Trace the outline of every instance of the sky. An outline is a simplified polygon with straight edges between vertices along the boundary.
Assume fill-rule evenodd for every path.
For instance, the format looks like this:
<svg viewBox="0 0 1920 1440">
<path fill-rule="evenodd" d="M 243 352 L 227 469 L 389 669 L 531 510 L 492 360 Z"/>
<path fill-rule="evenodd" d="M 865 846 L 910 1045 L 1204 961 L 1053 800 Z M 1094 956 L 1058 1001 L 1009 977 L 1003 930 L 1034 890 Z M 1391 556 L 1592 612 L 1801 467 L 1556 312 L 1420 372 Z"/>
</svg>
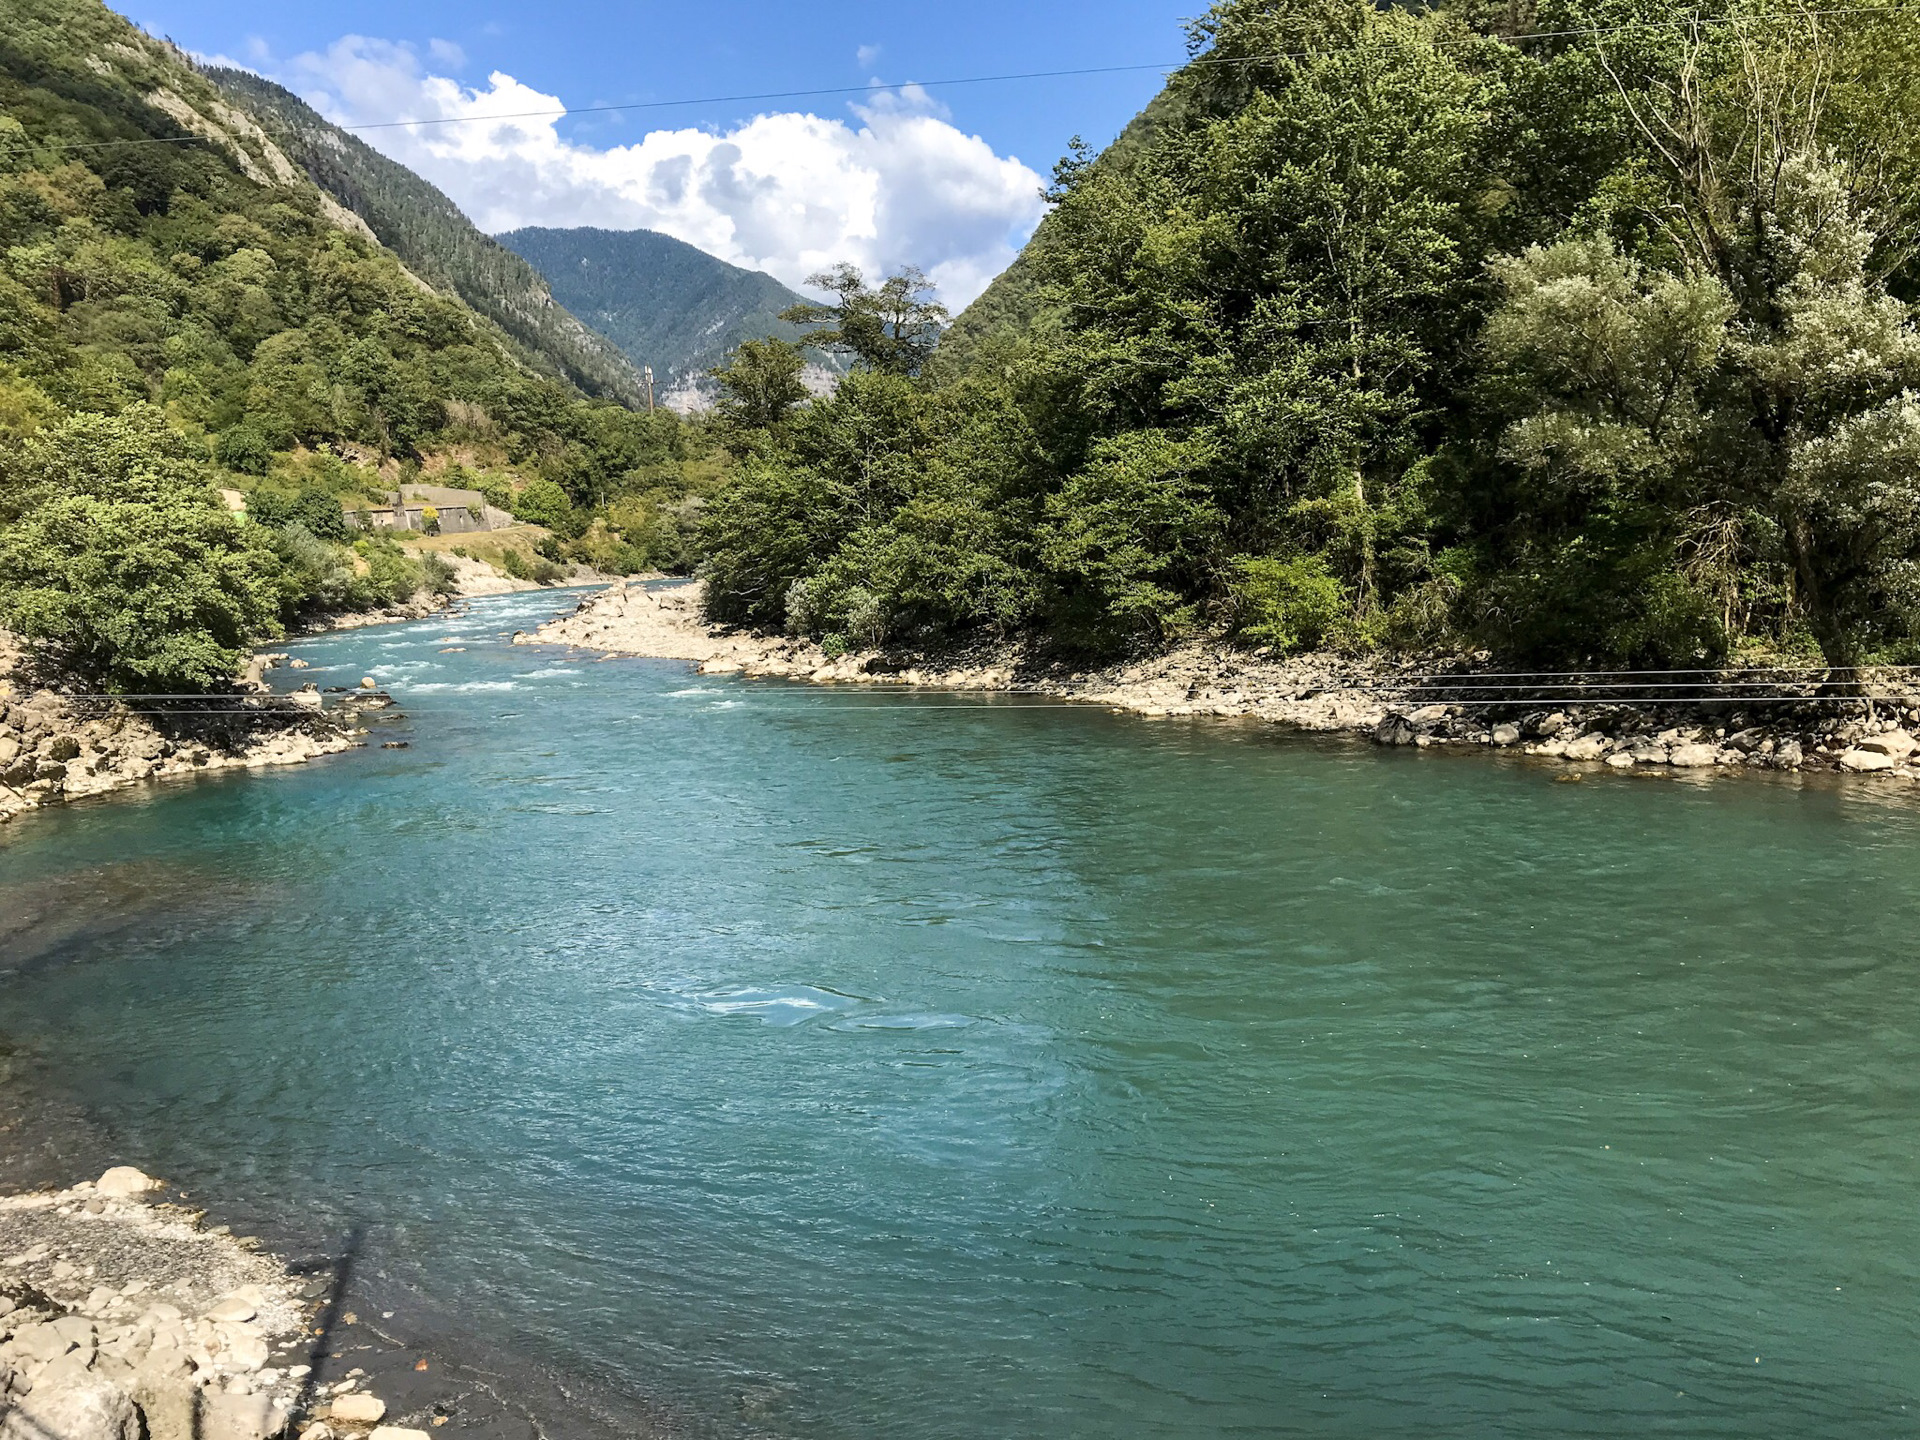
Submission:
<svg viewBox="0 0 1920 1440">
<path fill-rule="evenodd" d="M 1043 212 L 1037 191 L 1074 134 L 1098 146 L 1111 139 L 1162 84 L 1161 69 L 967 85 L 925 83 L 954 78 L 1104 67 L 1176 65 L 1184 55 L 1183 16 L 1204 8 L 1192 0 L 968 0 L 968 4 L 879 4 L 866 0 L 707 0 L 670 6 L 599 0 L 385 0 L 262 4 L 255 0 L 120 0 L 133 20 L 203 57 L 243 65 L 283 83 L 339 124 L 568 109 L 569 115 L 359 131 L 363 139 L 437 184 L 490 234 L 530 225 L 657 229 L 793 285 L 841 260 L 875 274 L 913 263 L 928 273 L 956 314 L 1010 261 Z M 863 94 L 724 100 L 732 97 L 877 85 Z M 593 115 L 589 107 L 640 103 L 653 107 Z"/>
</svg>

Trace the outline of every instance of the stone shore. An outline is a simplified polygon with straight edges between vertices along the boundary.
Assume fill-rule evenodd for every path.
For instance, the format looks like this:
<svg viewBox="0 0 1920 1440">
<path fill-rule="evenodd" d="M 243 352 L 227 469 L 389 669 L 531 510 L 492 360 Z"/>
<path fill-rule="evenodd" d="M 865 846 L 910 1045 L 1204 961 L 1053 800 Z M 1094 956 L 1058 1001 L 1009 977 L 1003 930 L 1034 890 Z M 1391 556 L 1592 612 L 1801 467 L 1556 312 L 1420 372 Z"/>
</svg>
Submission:
<svg viewBox="0 0 1920 1440">
<path fill-rule="evenodd" d="M 77 696 L 36 683 L 19 647 L 0 631 L 0 825 L 25 812 L 149 783 L 230 769 L 253 769 L 296 764 L 365 744 L 362 732 L 368 713 L 391 707 L 391 697 L 369 688 L 343 695 L 331 708 L 314 685 L 284 696 L 269 694 L 263 671 L 287 660 L 283 655 L 257 655 L 233 694 L 182 704 L 169 703 L 159 714 L 110 697 Z"/>
<path fill-rule="evenodd" d="M 0 1440 L 262 1440 L 295 1430 L 305 1440 L 428 1440 L 429 1431 L 385 1424 L 387 1406 L 354 1376 L 323 1387 L 307 1359 L 327 1306 L 327 1283 L 303 1279 L 225 1228 L 204 1226 L 202 1212 L 153 1201 L 161 1183 L 128 1166 L 67 1189 L 0 1198 Z"/>
<path fill-rule="evenodd" d="M 584 599 L 572 614 L 515 637 L 516 643 L 557 643 L 605 653 L 687 660 L 709 674 L 1044 696 L 1156 717 L 1237 717 L 1310 731 L 1361 733 L 1384 745 L 1500 749 L 1589 770 L 1648 768 L 1703 773 L 1720 766 L 1800 772 L 1827 770 L 1913 782 L 1920 776 L 1920 681 L 1900 677 L 1892 700 L 1868 708 L 1809 698 L 1793 704 L 1577 702 L 1493 705 L 1431 702 L 1433 663 L 1317 654 L 1272 659 L 1215 639 L 1190 643 L 1150 657 L 1107 666 L 1072 668 L 1012 646 L 936 656 L 866 652 L 829 655 L 809 640 L 722 630 L 703 621 L 697 584 L 657 590 L 623 582 Z M 1471 683 L 1471 669 L 1448 664 L 1450 686 Z"/>
</svg>

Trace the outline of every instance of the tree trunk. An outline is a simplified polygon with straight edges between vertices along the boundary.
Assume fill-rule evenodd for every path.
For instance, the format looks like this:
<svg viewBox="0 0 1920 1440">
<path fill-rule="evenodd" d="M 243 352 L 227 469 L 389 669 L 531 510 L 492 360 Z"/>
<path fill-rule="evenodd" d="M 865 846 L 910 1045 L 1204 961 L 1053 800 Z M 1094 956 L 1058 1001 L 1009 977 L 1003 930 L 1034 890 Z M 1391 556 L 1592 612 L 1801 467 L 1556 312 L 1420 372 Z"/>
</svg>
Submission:
<svg viewBox="0 0 1920 1440">
<path fill-rule="evenodd" d="M 1836 688 L 1847 694 L 1858 688 L 1853 668 L 1858 657 L 1853 637 L 1835 611 L 1825 586 L 1813 563 L 1815 544 L 1806 519 L 1796 511 L 1788 510 L 1783 516 L 1783 530 L 1794 569 L 1797 590 L 1817 642 L 1828 665 L 1842 672 L 1837 678 Z"/>
</svg>

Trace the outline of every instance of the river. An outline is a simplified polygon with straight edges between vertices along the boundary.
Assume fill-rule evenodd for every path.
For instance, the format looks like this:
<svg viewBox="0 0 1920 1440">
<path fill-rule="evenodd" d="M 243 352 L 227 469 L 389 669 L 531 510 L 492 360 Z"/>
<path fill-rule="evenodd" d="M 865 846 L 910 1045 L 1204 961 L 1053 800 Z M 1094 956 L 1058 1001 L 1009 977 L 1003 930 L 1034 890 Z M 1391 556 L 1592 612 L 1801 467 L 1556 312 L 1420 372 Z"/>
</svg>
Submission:
<svg viewBox="0 0 1920 1440">
<path fill-rule="evenodd" d="M 1571 785 L 1531 762 L 1298 739 L 1250 724 L 1150 720 L 1028 700 L 803 687 L 505 643 L 572 597 L 536 593 L 474 602 L 470 613 L 301 643 L 322 685 L 378 676 L 406 710 L 377 746 L 292 771 L 224 776 L 27 818 L 0 835 L 0 1036 L 126 1160 L 319 1232 L 364 1223 L 373 1266 L 491 1344 L 668 1406 L 716 1432 L 828 1437 L 1223 1436 L 1892 1435 L 1920 1429 L 1920 813 L 1862 786 L 1606 776 Z"/>
</svg>

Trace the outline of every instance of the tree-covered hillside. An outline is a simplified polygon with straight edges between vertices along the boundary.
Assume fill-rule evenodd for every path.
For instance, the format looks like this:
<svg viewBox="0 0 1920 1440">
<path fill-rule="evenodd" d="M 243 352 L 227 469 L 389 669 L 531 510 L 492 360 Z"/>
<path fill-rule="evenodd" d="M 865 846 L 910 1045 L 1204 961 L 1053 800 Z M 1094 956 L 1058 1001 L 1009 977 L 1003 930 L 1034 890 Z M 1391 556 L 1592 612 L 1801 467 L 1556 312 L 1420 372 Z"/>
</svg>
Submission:
<svg viewBox="0 0 1920 1440">
<path fill-rule="evenodd" d="M 773 276 L 729 264 L 672 237 L 646 230 L 612 231 L 589 227 L 566 229 L 531 227 L 500 235 L 499 241 L 537 268 L 561 303 L 615 342 L 635 365 L 651 365 L 662 387 L 701 377 L 741 342 L 773 336 L 795 341 L 805 329 L 780 320 L 780 313 L 804 300 Z"/>
<path fill-rule="evenodd" d="M 432 561 L 374 537 L 349 541 L 342 509 L 431 468 L 445 482 L 474 484 L 551 530 L 550 548 L 625 570 L 685 561 L 684 538 L 705 446 L 671 415 L 639 415 L 528 371 L 498 328 L 407 270 L 358 219 L 314 186 L 258 125 L 171 47 L 147 37 L 95 0 L 11 0 L 0 14 L 0 622 L 83 675 L 118 689 L 165 690 L 214 686 L 232 674 L 247 645 L 303 611 L 389 603 L 444 580 Z M 245 516 L 222 504 L 221 487 L 246 494 Z"/>
<path fill-rule="evenodd" d="M 330 196 L 366 222 L 376 236 L 415 273 L 495 322 L 520 346 L 523 359 L 596 395 L 634 404 L 643 391 L 637 370 L 608 338 L 588 328 L 554 298 L 546 282 L 525 260 L 483 233 L 436 187 L 327 121 L 286 89 L 248 72 L 216 67 L 206 72 L 219 88 L 256 118 L 279 145 Z"/>
<path fill-rule="evenodd" d="M 1014 274 L 963 320 L 958 344 L 917 378 L 870 364 L 829 400 L 778 415 L 746 443 L 739 481 L 709 513 L 713 613 L 867 643 L 1020 632 L 1087 649 L 1156 645 L 1213 625 L 1275 647 L 1484 646 L 1522 663 L 1698 665 L 1737 655 L 1920 660 L 1920 333 L 1920 10 L 1910 5 L 1830 13 L 1781 0 L 1715 0 L 1683 15 L 1650 0 L 1576 0 L 1384 10 L 1362 0 L 1223 0 L 1192 26 L 1193 61 L 1113 156 L 1070 155 L 1055 173 L 1054 209 Z"/>
</svg>

